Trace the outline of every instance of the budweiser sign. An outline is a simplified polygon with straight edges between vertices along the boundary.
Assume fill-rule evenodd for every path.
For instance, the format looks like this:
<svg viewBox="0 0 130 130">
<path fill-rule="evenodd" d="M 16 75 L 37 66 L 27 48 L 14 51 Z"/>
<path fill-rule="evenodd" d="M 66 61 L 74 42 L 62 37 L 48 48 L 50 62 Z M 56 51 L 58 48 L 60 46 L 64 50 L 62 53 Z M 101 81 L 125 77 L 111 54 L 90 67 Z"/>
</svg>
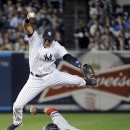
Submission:
<svg viewBox="0 0 130 130">
<path fill-rule="evenodd" d="M 115 94 L 120 95 L 125 97 L 129 97 L 130 93 L 130 65 L 125 65 L 120 67 L 119 67 L 116 69 L 114 69 L 104 73 L 100 73 L 97 79 L 98 80 L 98 84 L 97 89 L 100 89 L 100 91 L 104 91 Z"/>
</svg>

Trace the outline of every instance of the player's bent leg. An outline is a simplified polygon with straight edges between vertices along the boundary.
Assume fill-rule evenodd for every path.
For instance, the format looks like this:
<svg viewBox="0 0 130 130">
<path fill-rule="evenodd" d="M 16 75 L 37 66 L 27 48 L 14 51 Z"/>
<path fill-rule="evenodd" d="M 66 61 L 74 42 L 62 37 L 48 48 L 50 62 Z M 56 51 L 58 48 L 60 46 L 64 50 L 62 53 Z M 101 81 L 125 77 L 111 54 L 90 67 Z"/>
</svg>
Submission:
<svg viewBox="0 0 130 130">
<path fill-rule="evenodd" d="M 63 85 L 70 85 L 85 86 L 86 84 L 86 83 L 84 79 L 76 75 L 72 75 L 68 73 L 59 71 L 58 70 L 55 74 L 54 72 L 54 77 L 55 77 L 57 78 L 52 81 L 55 83 L 56 85 L 56 83 L 60 85 L 60 84 Z"/>
<path fill-rule="evenodd" d="M 50 81 L 48 85 L 50 86 L 59 85 L 70 85 L 85 86 L 87 85 L 94 86 L 98 83 L 97 82 L 95 79 L 84 79 L 76 75 L 72 75 L 68 73 L 64 72 L 61 72 L 57 70 L 57 71 L 52 74 L 50 78 Z"/>
</svg>

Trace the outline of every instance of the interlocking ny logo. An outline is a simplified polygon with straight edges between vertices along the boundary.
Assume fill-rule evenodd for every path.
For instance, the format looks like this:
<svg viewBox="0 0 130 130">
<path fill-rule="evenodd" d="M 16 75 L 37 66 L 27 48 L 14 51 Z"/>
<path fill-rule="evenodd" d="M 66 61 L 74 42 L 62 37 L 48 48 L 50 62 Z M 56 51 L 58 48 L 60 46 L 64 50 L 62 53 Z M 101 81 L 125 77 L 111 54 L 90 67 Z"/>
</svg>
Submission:
<svg viewBox="0 0 130 130">
<path fill-rule="evenodd" d="M 48 35 L 51 36 L 51 32 L 48 32 Z"/>
<path fill-rule="evenodd" d="M 45 60 L 52 60 L 52 55 L 51 53 L 49 57 L 46 53 L 46 55 L 44 55 Z"/>
</svg>

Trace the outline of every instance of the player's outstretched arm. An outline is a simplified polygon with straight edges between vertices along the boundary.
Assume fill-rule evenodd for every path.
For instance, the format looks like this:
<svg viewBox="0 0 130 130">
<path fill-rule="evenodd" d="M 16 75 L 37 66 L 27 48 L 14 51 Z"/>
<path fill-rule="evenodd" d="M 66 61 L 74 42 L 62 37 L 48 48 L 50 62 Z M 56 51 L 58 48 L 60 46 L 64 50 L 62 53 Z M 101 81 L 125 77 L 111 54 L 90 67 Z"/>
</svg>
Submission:
<svg viewBox="0 0 130 130">
<path fill-rule="evenodd" d="M 30 23 L 30 20 L 35 17 L 36 13 L 35 15 L 35 12 L 29 12 L 27 15 L 27 16 L 23 21 L 22 25 L 25 33 L 29 35 L 33 34 L 33 30 L 34 31 Z"/>
<path fill-rule="evenodd" d="M 40 109 L 36 107 L 31 105 L 30 109 L 30 113 L 34 115 L 36 115 L 38 113 L 43 113 L 49 115 L 53 112 L 58 110 L 54 109 L 56 108 L 46 108 Z"/>
</svg>

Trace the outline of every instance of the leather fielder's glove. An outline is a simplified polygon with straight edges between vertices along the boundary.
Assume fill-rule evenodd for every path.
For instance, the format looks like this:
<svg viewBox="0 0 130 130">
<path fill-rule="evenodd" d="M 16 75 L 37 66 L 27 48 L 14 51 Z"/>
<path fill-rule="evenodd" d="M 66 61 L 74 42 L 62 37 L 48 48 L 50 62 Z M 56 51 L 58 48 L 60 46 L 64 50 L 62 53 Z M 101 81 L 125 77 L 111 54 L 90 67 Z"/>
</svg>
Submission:
<svg viewBox="0 0 130 130">
<path fill-rule="evenodd" d="M 97 76 L 94 71 L 92 67 L 90 66 L 91 65 L 85 64 L 81 66 L 80 69 L 80 70 L 84 76 L 84 78 L 88 79 L 89 78 L 96 77 Z"/>
</svg>

